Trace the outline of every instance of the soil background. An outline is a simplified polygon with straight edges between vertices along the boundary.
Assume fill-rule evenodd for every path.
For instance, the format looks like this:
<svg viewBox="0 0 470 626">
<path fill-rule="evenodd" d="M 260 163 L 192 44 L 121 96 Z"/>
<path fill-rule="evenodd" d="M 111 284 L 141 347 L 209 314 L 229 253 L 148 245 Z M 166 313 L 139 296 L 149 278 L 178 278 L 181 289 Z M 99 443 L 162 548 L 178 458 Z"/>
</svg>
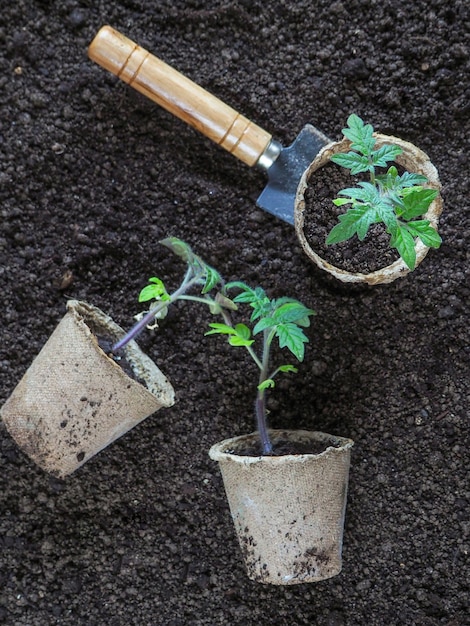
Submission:
<svg viewBox="0 0 470 626">
<path fill-rule="evenodd" d="M 469 298 L 469 14 L 466 0 L 235 1 L 53 0 L 3 1 L 0 16 L 0 263 L 2 338 L 0 346 L 0 401 L 7 398 L 64 313 L 66 297 L 89 300 L 127 328 L 138 311 L 137 294 L 154 273 L 176 286 L 183 267 L 157 241 L 172 234 L 186 240 L 227 278 L 263 285 L 271 296 L 292 295 L 316 310 L 306 357 L 296 376 L 286 376 L 270 394 L 270 426 L 319 430 L 354 439 L 343 556 L 343 573 L 319 584 L 280 588 L 250 583 L 245 574 L 217 467 L 208 457 L 209 446 L 222 439 L 252 431 L 256 373 L 244 352 L 233 352 L 222 338 L 202 336 L 208 321 L 205 309 L 182 303 L 156 334 L 142 336 L 140 344 L 174 383 L 178 404 L 151 417 L 64 481 L 51 478 L 27 459 L 0 425 L 0 622 L 11 625 L 147 626 L 262 625 L 377 626 L 381 625 L 458 626 L 469 624 L 469 336 L 467 315 Z M 440 231 L 444 241 L 413 273 L 390 285 L 353 288 L 332 281 L 303 255 L 292 227 L 254 207 L 265 179 L 88 60 L 85 50 L 99 28 L 108 22 L 269 131 L 286 146 L 308 122 L 336 140 L 350 113 L 355 112 L 381 132 L 400 136 L 426 150 L 441 174 L 444 202 Z"/>
</svg>

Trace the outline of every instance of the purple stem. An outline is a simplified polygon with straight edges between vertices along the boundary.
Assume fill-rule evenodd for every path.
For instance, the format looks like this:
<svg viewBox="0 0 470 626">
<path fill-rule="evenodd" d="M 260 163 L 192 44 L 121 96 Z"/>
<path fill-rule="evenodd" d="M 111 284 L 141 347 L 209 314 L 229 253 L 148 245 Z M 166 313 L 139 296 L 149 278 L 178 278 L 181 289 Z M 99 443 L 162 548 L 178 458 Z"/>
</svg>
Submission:
<svg viewBox="0 0 470 626">
<path fill-rule="evenodd" d="M 263 455 L 271 455 L 273 450 L 267 428 L 266 419 L 266 408 L 265 403 L 264 390 L 258 392 L 255 407 L 257 421 L 257 425 L 260 437 Z"/>
</svg>

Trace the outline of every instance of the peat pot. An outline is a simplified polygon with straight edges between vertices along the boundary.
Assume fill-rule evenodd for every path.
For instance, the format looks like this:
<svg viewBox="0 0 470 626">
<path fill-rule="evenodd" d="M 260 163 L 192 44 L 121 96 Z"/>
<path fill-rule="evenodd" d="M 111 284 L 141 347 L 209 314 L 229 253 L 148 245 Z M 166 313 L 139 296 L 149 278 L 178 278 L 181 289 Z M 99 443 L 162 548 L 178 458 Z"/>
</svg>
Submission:
<svg viewBox="0 0 470 626">
<path fill-rule="evenodd" d="M 174 390 L 164 375 L 151 359 L 132 340 L 123 350 L 123 362 L 128 368 L 129 374 L 99 346 L 97 338 L 105 338 L 112 343 L 124 335 L 124 331 L 109 317 L 97 308 L 84 302 L 72 300 L 67 302 L 67 312 L 4 405 L 1 410 L 1 416 L 9 432 L 20 448 L 38 465 L 46 471 L 60 478 L 67 476 L 108 445 L 157 410 L 174 405 Z"/>
<path fill-rule="evenodd" d="M 213 446 L 209 453 L 211 458 L 219 463 L 232 516 L 249 578 L 257 582 L 278 585 L 288 585 L 320 581 L 339 574 L 342 566 L 341 556 L 343 531 L 352 440 L 319 432 L 274 430 L 270 433 L 274 445 L 279 440 L 302 444 L 322 442 L 325 447 L 323 453 L 291 454 L 281 456 L 242 456 L 243 449 L 260 440 L 257 433 L 228 439 Z"/>
<path fill-rule="evenodd" d="M 332 155 L 349 151 L 351 143 L 347 138 L 341 141 L 330 143 L 322 149 L 301 177 L 296 194 L 294 214 L 294 220 L 296 232 L 303 249 L 309 258 L 315 262 L 317 266 L 333 275 L 337 279 L 347 283 L 367 283 L 371 285 L 390 282 L 407 274 L 410 270 L 401 258 L 389 265 L 371 273 L 352 273 L 334 266 L 318 255 L 311 247 L 304 233 L 305 211 L 306 205 L 304 195 L 310 179 L 317 170 L 328 163 Z M 437 171 L 427 155 L 414 145 L 396 137 L 374 133 L 377 148 L 387 144 L 397 145 L 403 150 L 402 154 L 396 157 L 396 162 L 409 172 L 424 175 L 428 180 L 426 187 L 436 189 L 439 193 L 431 204 L 423 219 L 429 220 L 432 227 L 437 230 L 439 218 L 442 211 L 442 198 L 440 194 L 441 186 Z M 417 238 L 415 247 L 416 253 L 416 267 L 425 257 L 429 249 Z"/>
</svg>

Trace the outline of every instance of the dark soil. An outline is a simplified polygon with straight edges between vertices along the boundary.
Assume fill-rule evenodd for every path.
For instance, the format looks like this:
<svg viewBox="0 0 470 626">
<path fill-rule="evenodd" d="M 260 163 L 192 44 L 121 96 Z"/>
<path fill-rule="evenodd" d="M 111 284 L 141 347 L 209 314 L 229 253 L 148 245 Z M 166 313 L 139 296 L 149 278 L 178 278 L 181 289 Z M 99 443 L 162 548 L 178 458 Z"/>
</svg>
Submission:
<svg viewBox="0 0 470 626">
<path fill-rule="evenodd" d="M 350 172 L 332 163 L 328 163 L 313 173 L 309 180 L 304 196 L 305 201 L 304 220 L 304 234 L 312 250 L 325 260 L 338 268 L 355 273 L 359 272 L 366 274 L 383 268 L 391 264 L 399 258 L 398 252 L 389 246 L 390 238 L 383 224 L 372 224 L 363 242 L 356 236 L 347 241 L 331 245 L 326 244 L 327 237 L 334 226 L 339 223 L 339 216 L 344 213 L 350 205 L 338 207 L 331 201 L 338 196 L 338 191 L 350 187 L 356 187 L 360 181 L 369 181 L 368 177 L 364 175 L 351 176 Z M 383 170 L 376 170 L 380 174 Z"/>
<path fill-rule="evenodd" d="M 272 453 L 270 456 L 297 455 L 301 455 L 305 454 L 316 455 L 320 454 L 325 451 L 327 447 L 339 447 L 339 444 L 332 442 L 317 441 L 301 442 L 293 442 L 282 438 L 272 442 Z M 253 444 L 240 447 L 235 451 L 226 450 L 227 453 L 234 454 L 241 456 L 247 456 L 256 457 L 262 455 L 261 442 L 257 446 L 254 442 Z"/>
<path fill-rule="evenodd" d="M 145 381 L 136 377 L 135 373 L 130 363 L 123 353 L 115 354 L 111 351 L 115 342 L 115 339 L 111 339 L 101 336 L 97 335 L 97 340 L 99 346 L 107 356 L 116 362 L 128 376 L 146 386 Z"/>
<path fill-rule="evenodd" d="M 469 278 L 469 14 L 466 0 L 305 1 L 183 0 L 142 1 L 20 0 L 3 5 L 0 20 L 0 207 L 0 271 L 3 329 L 0 350 L 1 402 L 6 399 L 63 314 L 67 297 L 90 301 L 127 328 L 138 311 L 137 294 L 155 273 L 176 286 L 183 265 L 156 242 L 172 234 L 186 240 L 227 278 L 263 285 L 271 296 L 292 295 L 316 309 L 305 359 L 297 375 L 286 375 L 269 395 L 270 427 L 318 430 L 354 439 L 341 575 L 318 584 L 279 588 L 254 584 L 246 578 L 218 470 L 206 452 L 218 440 L 252 431 L 256 374 L 244 351 L 233 351 L 221 337 L 203 337 L 208 320 L 205 308 L 182 303 L 162 324 L 158 334 L 144 334 L 139 342 L 171 380 L 177 392 L 178 404 L 151 417 L 63 481 L 49 477 L 21 453 L 2 425 L 0 451 L 0 623 L 18 626 L 195 626 L 199 625 L 458 626 L 468 625 L 469 577 Z M 104 23 L 112 24 L 288 144 L 308 121 L 336 140 L 352 111 L 383 133 L 400 136 L 427 151 L 443 182 L 442 248 L 431 251 L 415 272 L 389 285 L 346 287 L 321 272 L 303 255 L 292 227 L 257 209 L 254 204 L 265 183 L 264 175 L 247 167 L 86 59 L 86 47 Z"/>
<path fill-rule="evenodd" d="M 290 442 L 280 440 L 273 445 L 273 450 L 271 456 L 296 455 L 308 454 L 317 455 L 324 451 L 328 447 L 327 444 L 318 442 L 310 443 L 309 445 L 305 444 L 294 444 Z M 252 446 L 253 447 L 237 450 L 237 454 L 241 456 L 258 456 L 261 454 L 260 447 Z"/>
</svg>

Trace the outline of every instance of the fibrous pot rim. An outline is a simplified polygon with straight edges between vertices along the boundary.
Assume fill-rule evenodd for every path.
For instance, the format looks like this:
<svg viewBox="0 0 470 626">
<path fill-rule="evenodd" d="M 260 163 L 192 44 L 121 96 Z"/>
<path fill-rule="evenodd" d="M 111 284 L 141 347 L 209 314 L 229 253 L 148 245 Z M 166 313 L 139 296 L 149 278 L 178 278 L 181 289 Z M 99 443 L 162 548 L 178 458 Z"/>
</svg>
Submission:
<svg viewBox="0 0 470 626">
<path fill-rule="evenodd" d="M 329 162 L 332 155 L 341 152 L 348 152 L 351 142 L 347 139 L 330 143 L 323 148 L 302 175 L 296 193 L 294 213 L 294 223 L 297 235 L 304 251 L 310 259 L 314 261 L 318 267 L 328 272 L 343 282 L 377 284 L 390 282 L 409 273 L 410 270 L 401 258 L 385 267 L 370 273 L 350 272 L 333 265 L 318 255 L 311 247 L 304 234 L 304 221 L 305 203 L 304 194 L 310 178 L 315 171 Z M 396 158 L 397 163 L 409 171 L 422 174 L 428 179 L 427 187 L 435 189 L 439 192 L 422 219 L 428 219 L 432 227 L 437 230 L 439 221 L 443 206 L 441 194 L 441 186 L 437 170 L 430 160 L 427 154 L 413 144 L 396 137 L 374 133 L 378 146 L 389 144 L 398 145 L 404 152 Z M 425 257 L 429 249 L 418 239 L 415 246 L 416 254 L 416 268 Z"/>
</svg>

